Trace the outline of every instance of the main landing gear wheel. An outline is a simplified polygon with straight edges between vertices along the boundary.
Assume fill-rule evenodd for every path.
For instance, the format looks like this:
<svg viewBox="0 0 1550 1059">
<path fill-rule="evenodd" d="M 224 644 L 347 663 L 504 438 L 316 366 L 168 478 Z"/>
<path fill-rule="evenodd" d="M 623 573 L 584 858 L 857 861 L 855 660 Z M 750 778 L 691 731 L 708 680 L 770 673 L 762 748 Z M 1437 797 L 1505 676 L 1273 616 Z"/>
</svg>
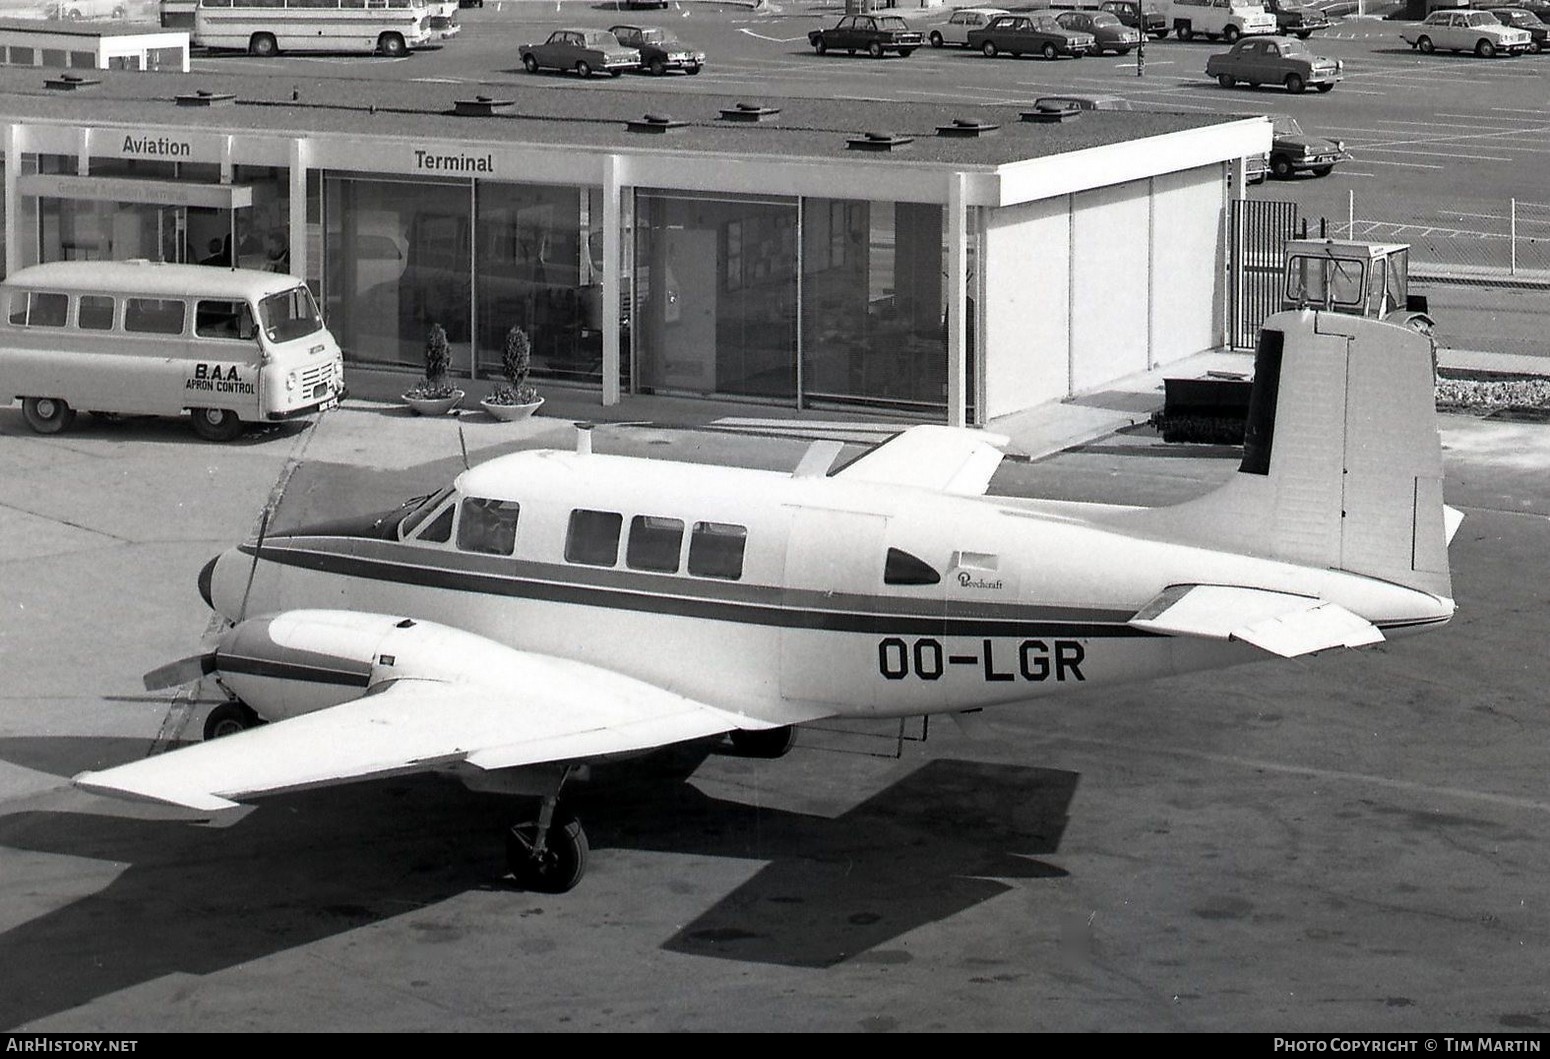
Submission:
<svg viewBox="0 0 1550 1059">
<path fill-rule="evenodd" d="M 758 730 L 735 730 L 730 733 L 730 739 L 735 749 L 747 756 L 772 759 L 782 757 L 796 744 L 796 726 L 790 725 L 775 728 Z"/>
<path fill-rule="evenodd" d="M 528 891 L 557 894 L 568 892 L 578 884 L 585 871 L 589 850 L 588 841 L 580 823 L 567 808 L 558 806 L 555 798 L 544 798 L 537 821 L 525 821 L 512 824 L 507 830 L 506 849 L 508 868 L 519 884 Z"/>
<path fill-rule="evenodd" d="M 203 738 L 207 741 L 234 734 L 264 724 L 253 709 L 239 700 L 222 702 L 211 710 L 205 721 L 203 729 Z"/>
<path fill-rule="evenodd" d="M 54 398 L 40 398 L 31 397 L 23 399 L 23 413 L 25 421 L 34 432 L 41 434 L 56 434 L 66 429 L 73 421 L 75 413 L 65 401 Z"/>
</svg>

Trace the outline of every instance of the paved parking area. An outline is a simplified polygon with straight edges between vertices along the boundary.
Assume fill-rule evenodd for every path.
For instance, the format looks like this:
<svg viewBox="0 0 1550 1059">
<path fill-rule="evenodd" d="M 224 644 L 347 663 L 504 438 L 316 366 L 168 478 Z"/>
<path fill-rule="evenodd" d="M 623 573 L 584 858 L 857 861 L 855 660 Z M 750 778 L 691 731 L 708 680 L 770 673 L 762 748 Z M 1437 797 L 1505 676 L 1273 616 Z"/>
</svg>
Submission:
<svg viewBox="0 0 1550 1059">
<path fill-rule="evenodd" d="M 208 617 L 193 582 L 207 556 L 246 535 L 289 466 L 277 519 L 301 518 L 390 502 L 438 483 L 463 464 L 454 421 L 410 420 L 394 407 L 353 401 L 312 428 L 286 428 L 223 447 L 201 444 L 178 423 L 94 425 L 51 439 L 28 434 L 16 409 L 0 410 L 0 672 L 0 1027 L 63 1030 L 1063 1029 L 1518 1030 L 1550 1027 L 1546 825 L 1541 567 L 1550 541 L 1550 434 L 1544 426 L 1446 417 L 1448 500 L 1469 515 L 1452 549 L 1459 615 L 1447 629 L 1365 651 L 1091 693 L 986 715 L 991 737 L 972 739 L 953 724 L 860 727 L 807 729 L 791 756 L 765 763 L 713 752 L 689 783 L 604 786 L 580 800 L 595 854 L 582 887 L 560 898 L 514 891 L 500 878 L 499 801 L 432 778 L 390 780 L 272 798 L 233 825 L 214 830 L 70 791 L 67 776 L 168 746 L 196 731 L 204 705 L 140 690 L 140 673 L 196 649 Z M 1229 450 L 1167 447 L 1132 429 L 1033 463 L 1007 463 L 994 489 L 1144 504 L 1199 494 L 1237 466 Z M 691 430 L 652 423 L 599 430 L 598 450 L 794 467 L 805 442 L 702 424 Z M 471 460 L 524 444 L 570 445 L 569 422 L 552 415 L 518 428 L 464 422 Z"/>
</svg>

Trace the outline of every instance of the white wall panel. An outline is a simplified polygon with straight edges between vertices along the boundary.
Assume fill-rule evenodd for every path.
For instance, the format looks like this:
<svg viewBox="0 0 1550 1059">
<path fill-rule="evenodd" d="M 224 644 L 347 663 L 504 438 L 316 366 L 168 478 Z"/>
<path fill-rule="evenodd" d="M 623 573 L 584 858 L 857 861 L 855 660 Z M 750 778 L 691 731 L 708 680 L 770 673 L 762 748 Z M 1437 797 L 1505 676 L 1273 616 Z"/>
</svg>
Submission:
<svg viewBox="0 0 1550 1059">
<path fill-rule="evenodd" d="M 1069 394 L 1069 196 L 990 211 L 984 239 L 984 345 L 986 416 L 993 417 L 1059 399 Z"/>
<path fill-rule="evenodd" d="M 1072 300 L 1071 323 L 1073 392 L 1081 392 L 1147 369 L 1150 267 L 1148 182 L 1141 181 L 1093 190 L 1074 196 L 1072 224 Z"/>
<path fill-rule="evenodd" d="M 1152 366 L 1162 366 L 1221 344 L 1225 265 L 1223 258 L 1224 195 L 1220 167 L 1210 166 L 1154 178 L 1152 271 L 1153 275 Z"/>
</svg>

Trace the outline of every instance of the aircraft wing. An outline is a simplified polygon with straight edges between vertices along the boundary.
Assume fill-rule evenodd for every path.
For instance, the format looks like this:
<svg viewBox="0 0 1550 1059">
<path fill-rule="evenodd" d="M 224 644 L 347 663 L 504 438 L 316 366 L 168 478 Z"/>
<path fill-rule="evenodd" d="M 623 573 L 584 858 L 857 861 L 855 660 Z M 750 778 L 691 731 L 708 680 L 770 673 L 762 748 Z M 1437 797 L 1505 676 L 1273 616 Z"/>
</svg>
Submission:
<svg viewBox="0 0 1550 1059">
<path fill-rule="evenodd" d="M 1336 604 L 1321 599 L 1254 588 L 1216 585 L 1176 585 L 1168 588 L 1139 611 L 1127 624 L 1139 628 L 1170 635 L 1244 641 L 1281 657 L 1293 657 L 1335 647 L 1356 647 L 1378 642 L 1384 638 L 1380 630 L 1360 616 Z"/>
<path fill-rule="evenodd" d="M 640 751 L 733 730 L 768 726 L 593 666 L 568 662 L 564 685 L 510 691 L 468 683 L 405 678 L 381 682 L 360 699 L 102 771 L 76 775 L 74 785 L 99 794 L 173 804 L 204 811 L 229 809 L 248 796 L 324 786 L 353 780 L 433 770 L 461 763 L 487 770 Z M 552 677 L 555 659 L 543 659 L 543 671 Z"/>
<path fill-rule="evenodd" d="M 909 428 L 853 461 L 834 475 L 848 480 L 917 487 L 955 495 L 976 496 L 984 493 L 1004 454 L 1001 449 L 1011 441 L 1004 436 L 971 429 L 932 425 L 923 425 Z"/>
</svg>

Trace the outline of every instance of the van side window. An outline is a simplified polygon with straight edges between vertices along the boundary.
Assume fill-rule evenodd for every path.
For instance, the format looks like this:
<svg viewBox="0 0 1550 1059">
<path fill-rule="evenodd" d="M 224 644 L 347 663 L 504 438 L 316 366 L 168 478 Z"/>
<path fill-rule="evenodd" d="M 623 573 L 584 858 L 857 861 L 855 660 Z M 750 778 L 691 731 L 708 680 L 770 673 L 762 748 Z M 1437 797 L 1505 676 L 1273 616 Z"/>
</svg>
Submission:
<svg viewBox="0 0 1550 1059">
<path fill-rule="evenodd" d="M 569 562 L 600 566 L 613 566 L 617 563 L 618 545 L 622 524 L 622 515 L 618 513 L 577 509 L 571 513 L 565 549 L 565 558 Z"/>
<path fill-rule="evenodd" d="M 186 303 L 180 299 L 128 298 L 125 304 L 124 329 L 130 332 L 163 334 L 181 334 L 184 329 Z"/>
<path fill-rule="evenodd" d="M 196 303 L 195 318 L 195 334 L 200 337 L 237 339 L 244 337 L 244 330 L 251 331 L 251 323 L 244 329 L 244 323 L 250 320 L 246 303 L 241 301 L 213 300 L 200 300 Z"/>
<path fill-rule="evenodd" d="M 12 324 L 35 327 L 64 327 L 68 311 L 68 296 L 61 293 L 30 291 L 20 291 L 12 293 L 9 319 Z"/>
<path fill-rule="evenodd" d="M 95 295 L 82 295 L 79 300 L 77 320 L 79 328 L 91 330 L 112 330 L 114 323 L 115 301 L 111 296 Z"/>
<path fill-rule="evenodd" d="M 684 529 L 682 520 L 652 516 L 637 516 L 632 519 L 626 550 L 626 563 L 630 569 L 675 573 L 679 570 L 679 559 Z"/>
<path fill-rule="evenodd" d="M 458 521 L 457 544 L 459 550 L 507 556 L 513 554 L 520 506 L 517 502 L 468 497 L 461 502 L 461 514 Z"/>
<path fill-rule="evenodd" d="M 696 522 L 693 529 L 688 558 L 688 572 L 695 576 L 733 580 L 741 579 L 747 530 L 739 525 L 708 522 Z"/>
</svg>

